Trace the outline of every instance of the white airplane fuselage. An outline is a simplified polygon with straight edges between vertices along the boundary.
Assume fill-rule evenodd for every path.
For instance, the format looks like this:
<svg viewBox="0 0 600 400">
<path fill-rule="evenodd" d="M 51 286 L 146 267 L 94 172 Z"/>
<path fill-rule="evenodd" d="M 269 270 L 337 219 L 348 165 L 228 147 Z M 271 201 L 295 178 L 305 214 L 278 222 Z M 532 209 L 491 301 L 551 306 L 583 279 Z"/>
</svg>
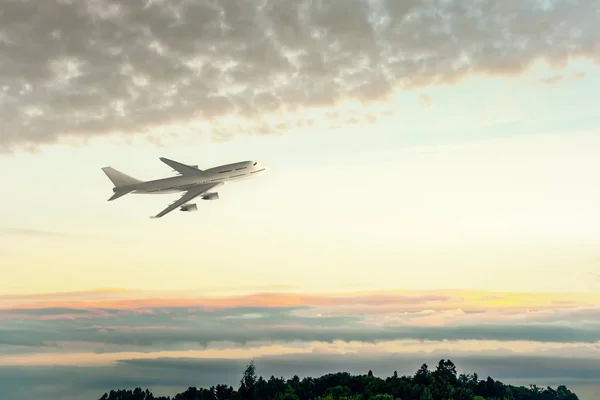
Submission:
<svg viewBox="0 0 600 400">
<path fill-rule="evenodd" d="M 165 178 L 138 183 L 128 186 L 134 190 L 130 193 L 139 194 L 165 194 L 186 191 L 191 187 L 199 184 L 236 181 L 253 178 L 264 172 L 266 168 L 257 162 L 251 161 L 244 161 L 215 167 L 201 171 L 196 174 L 185 175 Z M 117 187 L 112 190 L 117 192 Z"/>
</svg>

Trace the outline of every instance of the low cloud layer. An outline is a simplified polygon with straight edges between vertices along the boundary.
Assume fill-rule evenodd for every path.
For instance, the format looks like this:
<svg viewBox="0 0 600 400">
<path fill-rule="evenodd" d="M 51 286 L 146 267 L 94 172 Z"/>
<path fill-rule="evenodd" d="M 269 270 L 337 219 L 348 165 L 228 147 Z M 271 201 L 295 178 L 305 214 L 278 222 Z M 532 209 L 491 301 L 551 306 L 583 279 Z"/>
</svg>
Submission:
<svg viewBox="0 0 600 400">
<path fill-rule="evenodd" d="M 119 388 L 147 387 L 159 394 L 174 394 L 193 386 L 207 386 L 223 383 L 237 387 L 242 373 L 249 360 L 205 359 L 175 359 L 164 358 L 145 360 L 133 359 L 120 362 L 113 366 L 71 367 L 14 367 L 10 368 L 0 367 L 0 385 L 8 400 L 30 398 L 37 394 L 44 393 L 50 398 L 61 400 L 80 398 L 98 398 L 107 390 Z M 355 374 L 364 374 L 370 369 L 378 376 L 391 376 L 395 370 L 401 375 L 411 375 L 425 362 L 433 368 L 441 358 L 450 358 L 457 366 L 459 372 L 477 372 L 480 378 L 492 377 L 507 383 L 527 386 L 532 383 L 556 386 L 563 384 L 573 387 L 587 383 L 594 384 L 600 380 L 600 363 L 596 360 L 587 359 L 525 356 L 466 356 L 454 353 L 438 352 L 433 354 L 403 355 L 291 355 L 259 358 L 255 360 L 258 374 L 267 378 L 272 375 L 286 377 L 297 376 L 319 376 L 332 372 L 346 371 Z M 592 398 L 579 395 L 581 400 Z"/>
<path fill-rule="evenodd" d="M 61 304 L 40 302 L 35 296 L 12 296 L 12 305 L 0 310 L 0 354 L 83 351 L 100 352 L 180 350 L 193 346 L 201 348 L 223 342 L 245 345 L 254 343 L 333 342 L 337 341 L 371 343 L 399 340 L 442 341 L 480 340 L 594 344 L 600 341 L 600 303 L 598 298 L 579 296 L 563 296 L 560 300 L 550 295 L 463 293 L 432 295 L 426 294 L 358 294 L 342 296 L 326 295 L 273 294 L 187 299 L 188 303 L 177 304 L 178 299 L 164 299 L 162 305 L 138 298 L 138 307 L 117 300 L 120 292 L 93 292 L 50 296 L 71 298 Z M 133 296 L 136 292 L 123 292 L 122 297 Z M 88 301 L 83 308 L 80 301 L 87 297 Z M 10 304 L 10 295 L 3 298 Z M 292 299 L 300 303 L 290 304 Z"/>
<path fill-rule="evenodd" d="M 153 319 L 159 324 L 139 327 L 124 327 L 107 321 L 110 325 L 91 325 L 64 321 L 10 324 L 0 330 L 0 345 L 11 346 L 44 347 L 48 346 L 69 349 L 72 342 L 100 344 L 104 350 L 116 346 L 145 351 L 176 348 L 183 349 L 187 343 L 205 346 L 212 343 L 226 341 L 242 344 L 253 342 L 284 342 L 303 341 L 310 342 L 357 341 L 367 343 L 407 339 L 433 341 L 477 340 L 528 341 L 562 343 L 600 343 L 600 324 L 596 323 L 579 326 L 562 326 L 555 324 L 539 324 L 531 323 L 519 325 L 498 324 L 447 326 L 398 326 L 376 327 L 365 326 L 359 319 L 340 320 L 333 318 L 291 318 L 287 316 L 273 317 L 268 315 L 251 322 L 219 320 L 211 316 L 202 317 L 195 322 L 181 322 L 169 317 Z"/>
<path fill-rule="evenodd" d="M 542 58 L 558 65 L 573 56 L 599 60 L 600 11 L 595 0 L 505 3 L 490 0 L 437 2 L 423 0 L 397 1 L 393 0 L 265 1 L 201 1 L 49 0 L 44 2 L 4 0 L 0 16 L 0 150 L 7 151 L 56 141 L 65 136 L 84 138 L 116 132 L 135 134 L 173 123 L 191 123 L 195 132 L 221 137 L 243 133 L 268 134 L 314 123 L 305 111 L 313 107 L 331 107 L 342 99 L 353 98 L 368 102 L 384 100 L 393 91 L 454 82 L 470 74 L 515 75 Z M 345 118 L 332 109 L 329 117 L 343 124 Z M 272 119 L 272 114 L 290 117 Z"/>
<path fill-rule="evenodd" d="M 371 368 L 375 374 L 390 375 L 395 369 L 401 374 L 412 374 L 424 361 L 434 365 L 440 358 L 451 358 L 463 370 L 518 383 L 590 385 L 600 378 L 600 297 L 591 295 L 515 293 L 457 292 L 350 293 L 344 294 L 261 293 L 235 296 L 202 297 L 179 293 L 160 293 L 114 290 L 100 290 L 89 292 L 0 296 L 0 365 L 0 385 L 10 400 L 41 396 L 61 400 L 99 397 L 103 392 L 115 388 L 148 387 L 163 394 L 174 394 L 188 387 L 221 383 L 236 385 L 249 356 L 257 356 L 258 373 L 265 375 L 318 375 L 341 370 L 360 374 Z M 24 385 L 36 381 L 36 386 Z"/>
</svg>

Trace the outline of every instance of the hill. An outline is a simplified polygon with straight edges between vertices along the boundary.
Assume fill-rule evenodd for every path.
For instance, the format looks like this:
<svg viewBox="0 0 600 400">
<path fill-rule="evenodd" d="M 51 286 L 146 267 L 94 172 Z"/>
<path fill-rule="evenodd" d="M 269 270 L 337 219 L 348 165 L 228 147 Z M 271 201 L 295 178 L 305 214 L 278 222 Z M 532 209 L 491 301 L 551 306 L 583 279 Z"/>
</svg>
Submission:
<svg viewBox="0 0 600 400">
<path fill-rule="evenodd" d="M 103 395 L 99 400 L 578 400 L 577 396 L 564 386 L 542 388 L 532 385 L 528 387 L 508 385 L 491 378 L 480 380 L 476 374 L 458 374 L 453 361 L 441 359 L 433 372 L 425 363 L 413 376 L 399 376 L 395 371 L 391 377 L 382 378 L 373 376 L 371 371 L 364 375 L 354 375 L 344 372 L 329 374 L 316 378 L 308 377 L 301 379 L 297 376 L 289 379 L 270 377 L 267 381 L 262 377 L 257 377 L 253 361 L 247 366 L 237 389 L 226 385 L 219 385 L 208 388 L 189 387 L 186 391 L 171 397 L 155 396 L 147 389 L 137 388 L 133 390 L 113 390 Z"/>
</svg>

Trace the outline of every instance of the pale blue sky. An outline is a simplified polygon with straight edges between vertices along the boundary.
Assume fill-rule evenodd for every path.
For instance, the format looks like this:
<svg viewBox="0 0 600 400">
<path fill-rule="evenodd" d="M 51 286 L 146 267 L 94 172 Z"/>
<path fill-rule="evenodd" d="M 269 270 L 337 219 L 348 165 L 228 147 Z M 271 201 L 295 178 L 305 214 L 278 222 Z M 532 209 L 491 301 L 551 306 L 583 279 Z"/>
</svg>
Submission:
<svg viewBox="0 0 600 400">
<path fill-rule="evenodd" d="M 560 74 L 588 73 L 586 77 L 550 86 L 540 85 L 539 81 L 557 73 L 542 66 L 518 80 L 469 80 L 455 87 L 437 88 L 396 96 L 401 112 L 398 116 L 369 125 L 355 125 L 335 131 L 299 131 L 280 136 L 247 136 L 214 143 L 207 139 L 159 149 L 140 138 L 130 145 L 114 140 L 94 139 L 84 146 L 57 145 L 43 148 L 40 154 L 21 153 L 0 159 L 0 168 L 7 172 L 2 183 L 9 196 L 2 211 L 2 225 L 10 229 L 32 229 L 71 235 L 51 237 L 5 234 L 0 249 L 15 277 L 0 284 L 3 292 L 112 286 L 173 289 L 183 284 L 163 281 L 164 268 L 184 278 L 186 288 L 222 287 L 232 275 L 239 275 L 247 285 L 295 283 L 309 291 L 358 284 L 377 289 L 400 287 L 594 291 L 600 286 L 589 274 L 599 268 L 600 218 L 598 207 L 600 188 L 592 183 L 600 170 L 600 137 L 596 122 L 600 113 L 591 100 L 600 77 L 588 64 L 574 64 Z M 269 172 L 258 179 L 224 186 L 219 202 L 201 202 L 197 214 L 174 213 L 157 222 L 147 218 L 172 201 L 173 196 L 129 196 L 108 204 L 112 186 L 99 168 L 109 165 L 144 180 L 169 175 L 172 170 L 157 159 L 160 155 L 205 167 L 252 158 L 270 166 Z M 417 94 L 427 94 L 432 99 L 429 108 L 420 103 Z M 543 269 L 546 279 L 539 281 L 539 271 Z"/>
</svg>

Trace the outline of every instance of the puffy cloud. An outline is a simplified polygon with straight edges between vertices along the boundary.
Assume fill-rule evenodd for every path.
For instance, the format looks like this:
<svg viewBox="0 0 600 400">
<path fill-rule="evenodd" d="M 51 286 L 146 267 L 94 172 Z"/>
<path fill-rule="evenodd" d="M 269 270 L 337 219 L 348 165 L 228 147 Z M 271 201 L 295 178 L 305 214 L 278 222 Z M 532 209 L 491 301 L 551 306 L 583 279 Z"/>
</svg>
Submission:
<svg viewBox="0 0 600 400">
<path fill-rule="evenodd" d="M 165 126 L 168 133 L 172 124 L 187 124 L 196 132 L 209 132 L 217 138 L 239 133 L 268 134 L 315 123 L 318 118 L 310 114 L 311 108 L 329 108 L 348 97 L 368 102 L 384 101 L 392 91 L 454 82 L 470 74 L 516 75 L 541 58 L 558 65 L 575 56 L 598 60 L 600 29 L 598 4 L 595 0 L 536 1 L 507 4 L 491 0 L 434 2 L 426 0 L 321 0 L 245 1 L 185 0 L 175 3 L 163 0 L 138 1 L 112 0 L 52 0 L 44 1 L 5 0 L 0 15 L 0 117 L 1 122 L 0 149 L 5 151 L 52 142 L 64 137 L 84 138 L 116 132 L 134 134 Z M 333 123 L 352 122 L 332 109 L 328 114 Z M 375 115 L 363 114 L 361 119 L 372 120 Z"/>
</svg>

